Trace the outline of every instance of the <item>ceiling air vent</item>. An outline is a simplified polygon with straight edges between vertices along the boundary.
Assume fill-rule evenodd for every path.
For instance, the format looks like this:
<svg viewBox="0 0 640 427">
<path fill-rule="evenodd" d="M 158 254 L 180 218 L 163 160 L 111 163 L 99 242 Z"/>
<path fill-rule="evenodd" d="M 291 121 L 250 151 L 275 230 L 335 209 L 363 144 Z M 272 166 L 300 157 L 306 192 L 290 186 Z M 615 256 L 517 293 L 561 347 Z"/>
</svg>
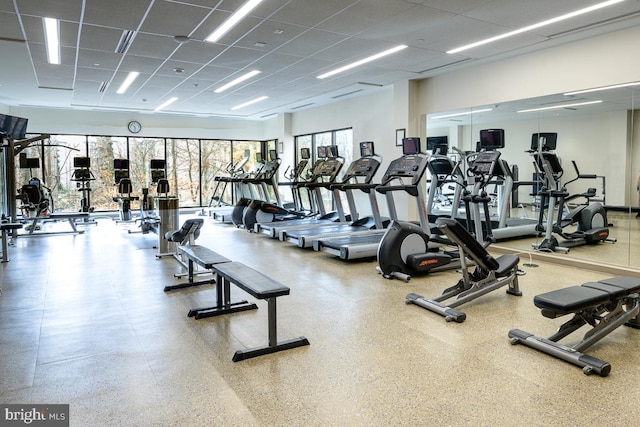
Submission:
<svg viewBox="0 0 640 427">
<path fill-rule="evenodd" d="M 99 87 L 99 92 L 101 93 L 105 92 L 106 89 L 108 84 L 107 83 L 107 82 L 102 81 Z"/>
<path fill-rule="evenodd" d="M 135 31 L 131 30 L 124 30 L 117 46 L 115 52 L 116 53 L 124 54 L 127 50 L 132 42 L 135 35 Z"/>
</svg>

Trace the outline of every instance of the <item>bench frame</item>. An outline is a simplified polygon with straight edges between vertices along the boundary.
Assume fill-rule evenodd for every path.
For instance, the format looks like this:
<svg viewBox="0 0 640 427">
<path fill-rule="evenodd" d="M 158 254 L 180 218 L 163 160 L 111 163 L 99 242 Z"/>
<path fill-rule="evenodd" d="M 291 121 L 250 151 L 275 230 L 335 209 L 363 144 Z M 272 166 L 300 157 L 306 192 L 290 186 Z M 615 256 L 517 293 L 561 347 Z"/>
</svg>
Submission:
<svg viewBox="0 0 640 427">
<path fill-rule="evenodd" d="M 19 223 L 2 223 L 1 226 L 2 253 L 1 260 L 2 263 L 5 263 L 9 261 L 8 256 L 8 238 L 10 233 L 14 233 L 15 230 L 22 229 L 23 225 Z"/>
<path fill-rule="evenodd" d="M 521 344 L 581 367 L 586 375 L 596 373 L 605 378 L 610 372 L 611 366 L 608 362 L 583 353 L 591 346 L 622 325 L 640 329 L 640 296 L 637 292 L 640 288 L 631 290 L 627 289 L 624 296 L 617 298 L 611 297 L 593 306 L 579 308 L 574 311 L 566 312 L 559 310 L 551 310 L 542 306 L 542 312 L 545 317 L 553 318 L 568 314 L 574 314 L 572 318 L 561 325 L 557 331 L 546 339 L 518 329 L 509 330 L 508 335 L 512 344 Z M 557 342 L 589 323 L 593 328 L 588 330 L 580 341 L 570 347 Z M 599 281 L 595 285 L 616 287 L 616 281 L 635 280 L 640 284 L 640 279 L 621 277 Z M 590 289 L 594 284 L 587 283 L 582 286 Z M 622 287 L 616 290 L 621 293 Z"/>
<path fill-rule="evenodd" d="M 414 304 L 445 317 L 446 321 L 464 322 L 467 314 L 455 308 L 504 286 L 508 286 L 506 293 L 517 297 L 523 295 L 519 289 L 518 276 L 523 274 L 518 268 L 519 258 L 514 255 L 503 255 L 495 260 L 475 238 L 456 221 L 451 219 L 442 218 L 437 220 L 438 228 L 442 230 L 459 248 L 462 277 L 456 284 L 444 290 L 440 296 L 429 299 L 415 293 L 407 294 L 405 302 L 409 304 Z M 471 259 L 475 266 L 474 271 L 470 273 L 467 259 Z M 445 305 L 445 301 L 453 299 L 453 300 Z"/>
<path fill-rule="evenodd" d="M 239 262 L 230 262 L 232 263 L 219 264 L 212 267 L 216 274 L 218 280 L 216 305 L 212 307 L 191 309 L 187 316 L 199 319 L 259 308 L 256 304 L 245 301 L 231 302 L 230 293 L 230 287 L 232 283 L 244 291 L 259 299 L 267 300 L 268 307 L 268 344 L 254 348 L 236 351 L 232 359 L 235 362 L 298 347 L 309 345 L 308 339 L 303 336 L 283 341 L 278 341 L 277 332 L 277 307 L 276 300 L 278 296 L 289 295 L 290 289 L 282 285 L 278 290 L 268 292 L 257 291 L 249 283 L 244 283 L 229 270 L 238 269 L 244 270 L 261 279 L 271 281 L 272 279 L 253 269 Z"/>
<path fill-rule="evenodd" d="M 66 213 L 62 212 L 58 212 L 47 215 L 40 215 L 33 217 L 24 218 L 24 220 L 28 225 L 24 228 L 28 230 L 28 233 L 24 234 L 19 234 L 20 237 L 65 234 L 83 234 L 85 230 L 78 230 L 76 226 L 76 220 L 85 220 L 90 217 L 89 213 L 83 212 Z M 67 219 L 73 231 L 36 232 L 36 228 L 39 222 L 44 222 L 61 220 L 63 219 Z"/>
<path fill-rule="evenodd" d="M 205 247 L 197 245 L 192 245 L 188 246 L 178 246 L 177 249 L 181 257 L 187 258 L 186 266 L 187 274 L 181 273 L 174 275 L 176 277 L 182 277 L 186 275 L 188 281 L 184 282 L 165 286 L 164 291 L 166 292 L 178 289 L 183 289 L 185 288 L 216 283 L 216 276 L 213 268 L 215 264 L 230 262 L 232 261 Z M 196 275 L 201 275 L 204 274 L 210 274 L 214 276 L 198 281 L 194 280 Z M 207 258 L 203 258 L 201 253 L 199 257 L 198 251 L 205 252 Z M 203 270 L 196 270 L 196 264 L 205 269 Z M 181 262 L 183 266 L 185 265 Z"/>
</svg>

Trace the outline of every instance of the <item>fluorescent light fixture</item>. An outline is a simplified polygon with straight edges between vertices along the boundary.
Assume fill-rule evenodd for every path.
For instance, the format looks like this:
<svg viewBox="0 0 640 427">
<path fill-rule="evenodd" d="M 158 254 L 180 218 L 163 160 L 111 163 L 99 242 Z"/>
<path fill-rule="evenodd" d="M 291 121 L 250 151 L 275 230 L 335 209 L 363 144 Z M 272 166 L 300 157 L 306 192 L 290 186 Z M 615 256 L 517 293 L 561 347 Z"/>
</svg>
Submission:
<svg viewBox="0 0 640 427">
<path fill-rule="evenodd" d="M 58 19 L 44 17 L 43 20 L 45 35 L 47 52 L 48 62 L 51 64 L 60 64 L 61 61 L 60 56 L 59 24 Z"/>
<path fill-rule="evenodd" d="M 138 76 L 140 72 L 131 71 L 127 76 L 117 91 L 117 94 L 122 94 L 126 92 L 126 91 L 133 82 Z"/>
<path fill-rule="evenodd" d="M 597 101 L 592 101 L 577 103 L 557 105 L 548 107 L 544 107 L 517 111 L 517 113 L 533 112 L 550 110 L 568 108 L 587 105 L 602 103 L 602 100 L 595 100 Z"/>
<path fill-rule="evenodd" d="M 231 110 L 237 110 L 245 107 L 262 101 L 268 99 L 268 96 L 262 96 L 258 98 L 257 98 L 239 105 L 232 107 Z"/>
<path fill-rule="evenodd" d="M 563 94 L 565 96 L 569 96 L 581 94 L 594 92 L 613 89 L 628 87 L 639 85 L 640 85 L 640 82 L 630 82 L 632 83 L 627 83 L 608 86 L 596 88 L 581 90 L 572 92 L 568 92 Z"/>
<path fill-rule="evenodd" d="M 431 119 L 435 120 L 447 118 L 456 117 L 473 114 L 490 111 L 492 111 L 492 108 L 484 108 L 486 109 L 481 109 L 477 110 L 458 113 L 449 114 L 440 116 L 432 117 Z"/>
<path fill-rule="evenodd" d="M 218 89 L 214 90 L 214 93 L 220 93 L 240 83 L 257 75 L 261 73 L 261 72 L 257 70 L 253 70 L 218 88 Z"/>
<path fill-rule="evenodd" d="M 162 110 L 171 104 L 178 100 L 178 97 L 172 97 L 154 109 L 154 111 L 158 111 Z"/>
<path fill-rule="evenodd" d="M 318 79 L 323 79 L 364 64 L 378 59 L 391 54 L 395 53 L 408 47 L 407 45 L 400 45 L 395 47 L 371 56 L 352 63 L 336 69 L 332 71 L 317 76 Z"/>
<path fill-rule="evenodd" d="M 547 20 L 509 32 L 505 33 L 489 38 L 463 46 L 447 51 L 448 54 L 453 54 L 479 46 L 510 37 L 526 32 L 545 26 L 569 19 L 574 17 L 604 8 L 621 2 L 626 0 L 610 0 L 572 12 Z"/>
<path fill-rule="evenodd" d="M 243 18 L 255 8 L 263 0 L 250 0 L 242 6 L 225 21 L 204 40 L 211 43 L 216 42 L 225 34 L 230 30 Z"/>
</svg>

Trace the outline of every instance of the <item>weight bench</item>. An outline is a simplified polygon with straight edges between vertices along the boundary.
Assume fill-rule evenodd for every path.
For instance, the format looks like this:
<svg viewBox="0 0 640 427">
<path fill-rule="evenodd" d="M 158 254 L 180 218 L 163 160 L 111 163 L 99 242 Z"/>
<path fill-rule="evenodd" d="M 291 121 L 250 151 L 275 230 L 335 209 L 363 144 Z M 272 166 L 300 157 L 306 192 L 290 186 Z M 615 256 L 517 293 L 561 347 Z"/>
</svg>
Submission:
<svg viewBox="0 0 640 427">
<path fill-rule="evenodd" d="M 164 292 L 207 284 L 211 284 L 216 283 L 215 278 L 210 278 L 198 281 L 194 281 L 194 276 L 199 273 L 204 273 L 195 271 L 195 265 L 202 267 L 210 273 L 215 275 L 213 268 L 216 264 L 232 262 L 230 260 L 215 252 L 203 246 L 195 245 L 190 246 L 179 246 L 178 251 L 180 255 L 187 259 L 187 282 L 180 283 L 172 285 L 165 286 Z"/>
<path fill-rule="evenodd" d="M 2 253 L 1 262 L 5 263 L 9 261 L 8 256 L 8 236 L 11 231 L 19 229 L 23 227 L 23 225 L 19 223 L 14 223 L 4 222 L 0 224 L 2 247 Z"/>
<path fill-rule="evenodd" d="M 464 322 L 467 314 L 455 308 L 461 305 L 508 284 L 507 293 L 516 296 L 522 296 L 518 283 L 518 276 L 524 274 L 518 269 L 519 256 L 508 254 L 502 255 L 498 258 L 493 258 L 481 244 L 463 227 L 457 221 L 450 218 L 439 218 L 436 222 L 439 229 L 453 242 L 459 247 L 462 277 L 457 284 L 444 290 L 440 296 L 430 299 L 414 293 L 407 294 L 405 303 L 410 304 L 415 304 L 428 310 L 444 316 L 446 321 Z M 470 273 L 468 269 L 467 257 L 473 261 L 475 265 L 474 271 Z M 448 304 L 443 303 L 452 298 L 456 299 Z"/>
<path fill-rule="evenodd" d="M 583 372 L 588 375 L 594 372 L 604 377 L 610 373 L 611 365 L 607 362 L 582 353 L 587 349 L 623 324 L 640 330 L 639 302 L 640 278 L 622 276 L 586 283 L 580 286 L 572 286 L 548 292 L 534 297 L 534 305 L 541 309 L 543 317 L 556 318 L 573 313 L 573 318 L 561 325 L 557 332 L 545 339 L 518 329 L 511 330 L 508 334 L 512 344 L 520 343 L 583 368 Z M 557 342 L 587 324 L 593 328 L 584 335 L 582 340 L 570 348 Z"/>
<path fill-rule="evenodd" d="M 217 301 L 215 306 L 206 308 L 196 308 L 189 311 L 188 316 L 199 319 L 247 310 L 257 309 L 257 305 L 246 301 L 230 302 L 230 284 L 234 284 L 242 290 L 259 299 L 267 300 L 268 306 L 268 345 L 260 347 L 236 351 L 232 359 L 235 362 L 288 349 L 309 345 L 308 339 L 302 336 L 297 338 L 278 342 L 277 337 L 277 324 L 276 301 L 277 297 L 289 295 L 291 289 L 263 274 L 239 262 L 217 263 L 211 267 L 215 272 L 217 277 Z"/>
<path fill-rule="evenodd" d="M 39 215 L 34 217 L 26 218 L 28 233 L 19 235 L 24 237 L 33 236 L 63 234 L 80 234 L 84 233 L 84 230 L 78 230 L 76 226 L 76 220 L 87 220 L 89 217 L 89 213 L 82 212 L 74 213 L 59 212 L 57 213 L 53 213 L 46 215 Z M 34 232 L 38 224 L 42 220 L 43 222 L 64 220 L 66 218 L 73 231 Z"/>
</svg>

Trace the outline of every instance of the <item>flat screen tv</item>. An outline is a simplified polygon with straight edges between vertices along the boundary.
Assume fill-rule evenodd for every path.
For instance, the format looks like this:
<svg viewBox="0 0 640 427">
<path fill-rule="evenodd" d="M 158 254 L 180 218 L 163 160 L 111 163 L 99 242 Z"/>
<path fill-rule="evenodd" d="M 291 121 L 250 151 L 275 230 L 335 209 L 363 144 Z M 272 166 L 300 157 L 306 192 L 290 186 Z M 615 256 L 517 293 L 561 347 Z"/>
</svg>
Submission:
<svg viewBox="0 0 640 427">
<path fill-rule="evenodd" d="M 505 142 L 504 129 L 485 129 L 480 131 L 480 141 L 479 148 L 488 151 L 499 149 L 505 147 Z"/>
<path fill-rule="evenodd" d="M 151 159 L 150 162 L 150 169 L 165 169 L 166 163 L 167 162 L 163 159 Z"/>
<path fill-rule="evenodd" d="M 338 156 L 338 147 L 335 145 L 331 145 L 327 147 L 327 153 L 330 157 L 335 158 L 339 157 Z"/>
<path fill-rule="evenodd" d="M 540 151 L 552 151 L 556 149 L 557 139 L 557 133 L 533 133 L 531 141 L 531 151 L 538 151 L 540 148 Z"/>
<path fill-rule="evenodd" d="M 273 149 L 272 149 L 268 151 L 269 161 L 273 161 L 277 160 L 277 151 Z"/>
<path fill-rule="evenodd" d="M 361 157 L 369 157 L 374 155 L 375 154 L 374 147 L 374 142 L 372 141 L 363 141 L 365 142 L 360 142 L 360 153 Z"/>
<path fill-rule="evenodd" d="M 75 168 L 90 168 L 90 158 L 88 157 L 75 157 L 73 160 L 73 164 Z"/>
<path fill-rule="evenodd" d="M 308 148 L 301 148 L 300 153 L 301 159 L 307 160 L 310 159 L 310 149 Z"/>
<path fill-rule="evenodd" d="M 4 133 L 5 137 L 11 140 L 20 140 L 25 138 L 26 129 L 27 127 L 28 119 L 9 115 L 0 114 L 0 133 Z"/>
<path fill-rule="evenodd" d="M 406 155 L 413 155 L 421 153 L 420 146 L 420 137 L 410 137 L 408 138 L 403 138 L 402 142 L 403 154 Z"/>
<path fill-rule="evenodd" d="M 446 155 L 448 151 L 448 136 L 435 136 L 433 137 L 427 137 L 426 143 L 427 145 L 426 149 L 434 154 Z"/>
</svg>

